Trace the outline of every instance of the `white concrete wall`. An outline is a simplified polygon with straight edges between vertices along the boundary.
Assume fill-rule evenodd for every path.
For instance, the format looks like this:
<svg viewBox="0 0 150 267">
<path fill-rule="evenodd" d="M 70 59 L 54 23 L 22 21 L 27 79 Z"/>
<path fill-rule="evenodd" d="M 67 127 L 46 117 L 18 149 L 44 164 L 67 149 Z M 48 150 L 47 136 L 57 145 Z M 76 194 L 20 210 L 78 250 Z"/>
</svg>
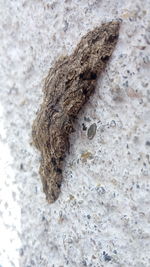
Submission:
<svg viewBox="0 0 150 267">
<path fill-rule="evenodd" d="M 20 266 L 25 267 L 79 267 L 86 266 L 98 267 L 105 266 L 124 267 L 128 266 L 143 267 L 150 267 L 150 109 L 150 0 L 144 0 L 73 0 L 42 0 L 20 0 L 12 1 L 0 0 L 0 151 L 0 267 Z M 92 29 L 103 22 L 118 18 L 122 19 L 119 41 L 105 72 L 100 78 L 94 95 L 81 113 L 75 132 L 71 138 L 71 149 L 70 154 L 66 159 L 62 192 L 57 202 L 51 205 L 46 204 L 38 171 L 40 155 L 30 146 L 31 138 L 31 126 L 37 110 L 42 100 L 42 85 L 49 68 L 58 56 L 71 53 L 83 34 Z M 93 123 L 97 123 L 97 131 L 95 137 L 90 141 L 87 136 L 87 131 L 83 131 L 82 123 L 88 128 Z"/>
</svg>

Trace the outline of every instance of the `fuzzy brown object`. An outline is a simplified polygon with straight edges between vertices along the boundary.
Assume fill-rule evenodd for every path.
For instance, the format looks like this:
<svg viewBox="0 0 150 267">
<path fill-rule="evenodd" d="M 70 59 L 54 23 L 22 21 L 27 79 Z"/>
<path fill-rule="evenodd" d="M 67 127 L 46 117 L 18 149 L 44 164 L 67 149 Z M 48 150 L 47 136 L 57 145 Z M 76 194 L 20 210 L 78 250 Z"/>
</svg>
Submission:
<svg viewBox="0 0 150 267">
<path fill-rule="evenodd" d="M 45 81 L 45 84 L 43 89 L 44 95 L 43 103 L 33 124 L 32 131 L 33 142 L 36 148 L 41 151 L 41 156 L 42 156 L 40 168 L 40 173 L 42 180 L 44 192 L 49 203 L 53 203 L 58 198 L 60 191 L 63 176 L 62 173 L 63 162 L 66 153 L 69 149 L 69 136 L 74 130 L 73 125 L 78 113 L 94 91 L 96 85 L 96 81 L 100 74 L 105 68 L 107 62 L 112 54 L 118 39 L 119 31 L 119 22 L 112 22 L 102 24 L 102 27 L 97 27 L 92 31 L 88 32 L 81 40 L 72 54 L 58 60 L 55 64 L 53 68 L 51 68 Z"/>
</svg>

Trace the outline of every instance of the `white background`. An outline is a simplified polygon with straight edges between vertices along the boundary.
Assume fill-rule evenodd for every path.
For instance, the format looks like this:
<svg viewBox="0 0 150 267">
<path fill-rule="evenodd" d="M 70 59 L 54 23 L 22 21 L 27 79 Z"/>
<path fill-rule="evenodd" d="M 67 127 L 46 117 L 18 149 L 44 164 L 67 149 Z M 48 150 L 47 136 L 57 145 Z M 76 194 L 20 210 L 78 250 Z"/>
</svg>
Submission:
<svg viewBox="0 0 150 267">
<path fill-rule="evenodd" d="M 8 1 L 0 0 L 0 7 L 0 142 L 0 267 L 32 267 L 72 267 L 89 266 L 96 267 L 107 266 L 122 267 L 126 266 L 145 267 L 150 267 L 150 109 L 150 0 L 144 0 L 113 0 L 59 0 L 55 1 L 25 0 Z M 64 169 L 64 179 L 59 199 L 52 206 L 46 203 L 38 171 L 40 155 L 31 145 L 31 126 L 42 99 L 42 92 L 43 80 L 56 58 L 62 55 L 71 53 L 81 37 L 90 30 L 104 22 L 113 19 L 122 19 L 119 41 L 106 70 L 99 79 L 95 93 L 79 116 L 75 132 L 70 138 L 71 145 L 70 154 L 66 159 Z M 83 131 L 83 122 L 87 128 L 93 123 L 97 123 L 97 131 L 95 137 L 90 141 L 87 136 L 87 131 Z M 85 121 L 85 116 L 90 121 Z"/>
</svg>

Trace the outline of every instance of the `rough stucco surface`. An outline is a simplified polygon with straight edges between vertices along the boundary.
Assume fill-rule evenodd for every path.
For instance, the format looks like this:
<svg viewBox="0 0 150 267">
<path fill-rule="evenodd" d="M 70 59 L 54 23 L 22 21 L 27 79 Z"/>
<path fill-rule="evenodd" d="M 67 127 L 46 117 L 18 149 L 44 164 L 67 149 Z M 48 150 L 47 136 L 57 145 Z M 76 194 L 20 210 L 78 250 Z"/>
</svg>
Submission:
<svg viewBox="0 0 150 267">
<path fill-rule="evenodd" d="M 65 0 L 49 1 L 7 1 L 1 0 L 0 7 L 0 54 L 1 58 L 0 75 L 0 176 L 1 180 L 0 189 L 0 267 L 22 266 L 26 267 L 37 266 L 44 267 L 89 266 L 96 267 L 107 266 L 122 267 L 126 266 L 145 267 L 150 266 L 150 130 L 150 4 L 149 0 L 135 1 L 86 0 L 74 1 Z M 42 100 L 42 90 L 43 80 L 53 62 L 61 55 L 71 53 L 83 34 L 102 23 L 117 18 L 122 19 L 119 41 L 106 70 L 98 81 L 96 91 L 82 112 L 76 126 L 76 131 L 71 137 L 71 143 L 70 154 L 66 159 L 62 189 L 59 199 L 52 206 L 46 203 L 38 171 L 40 155 L 31 145 L 31 126 L 37 110 Z M 97 126 L 96 134 L 92 140 L 88 140 L 87 131 L 94 122 Z"/>
</svg>

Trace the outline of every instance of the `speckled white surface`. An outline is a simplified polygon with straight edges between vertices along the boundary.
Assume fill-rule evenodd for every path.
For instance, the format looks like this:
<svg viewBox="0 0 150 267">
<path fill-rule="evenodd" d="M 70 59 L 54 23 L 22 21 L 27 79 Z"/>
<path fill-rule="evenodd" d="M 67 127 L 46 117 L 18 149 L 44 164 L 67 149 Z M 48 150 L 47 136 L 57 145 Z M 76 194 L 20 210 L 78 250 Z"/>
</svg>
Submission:
<svg viewBox="0 0 150 267">
<path fill-rule="evenodd" d="M 0 54 L 1 58 L 0 75 L 0 217 L 0 267 L 32 267 L 78 267 L 87 266 L 98 267 L 105 266 L 124 267 L 128 266 L 141 267 L 150 267 L 150 248 L 150 0 L 125 1 L 119 0 L 59 0 L 55 1 L 25 0 L 8 1 L 0 0 Z M 36 150 L 30 146 L 31 138 L 31 126 L 37 109 L 42 101 L 42 84 L 49 68 L 57 57 L 71 52 L 83 34 L 104 22 L 116 18 L 122 19 L 119 42 L 105 72 L 99 79 L 96 92 L 80 115 L 75 134 L 71 138 L 71 153 L 66 159 L 62 192 L 57 202 L 51 205 L 47 204 L 43 193 L 38 170 L 40 156 Z M 97 131 L 95 137 L 90 141 L 87 136 L 87 131 L 83 131 L 83 123 L 88 128 L 93 123 L 97 123 Z"/>
</svg>

